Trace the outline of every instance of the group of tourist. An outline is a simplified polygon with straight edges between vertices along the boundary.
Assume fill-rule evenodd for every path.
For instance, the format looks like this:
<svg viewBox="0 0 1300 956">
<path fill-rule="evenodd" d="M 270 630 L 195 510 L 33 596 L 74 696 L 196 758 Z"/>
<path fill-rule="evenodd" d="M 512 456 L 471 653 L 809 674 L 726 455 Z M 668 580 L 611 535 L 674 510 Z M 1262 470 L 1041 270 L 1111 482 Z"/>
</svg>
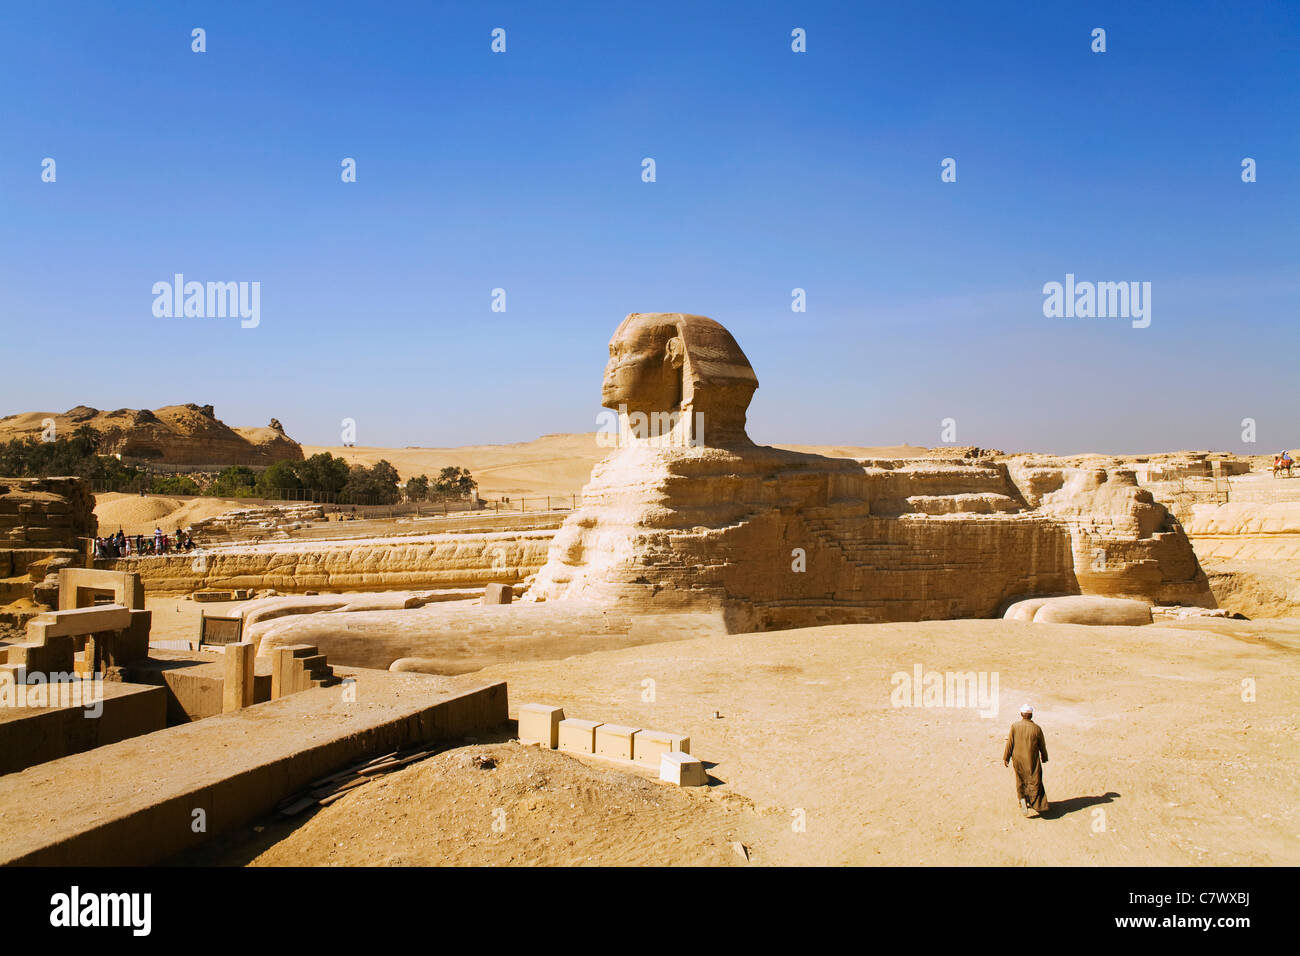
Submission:
<svg viewBox="0 0 1300 956">
<path fill-rule="evenodd" d="M 143 535 L 128 536 L 120 528 L 116 535 L 94 538 L 93 555 L 94 559 L 107 559 L 161 555 L 191 551 L 197 547 L 191 534 L 178 527 L 174 538 L 156 527 L 151 539 Z"/>
</svg>

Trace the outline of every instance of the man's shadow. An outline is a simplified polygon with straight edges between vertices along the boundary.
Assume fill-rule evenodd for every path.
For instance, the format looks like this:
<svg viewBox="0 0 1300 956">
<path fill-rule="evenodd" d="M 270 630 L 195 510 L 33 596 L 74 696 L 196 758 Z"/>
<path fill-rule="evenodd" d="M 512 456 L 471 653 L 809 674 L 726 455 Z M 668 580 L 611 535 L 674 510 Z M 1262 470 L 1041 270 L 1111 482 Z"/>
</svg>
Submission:
<svg viewBox="0 0 1300 956">
<path fill-rule="evenodd" d="M 1055 819 L 1073 812 L 1097 805 L 1111 803 L 1121 795 L 1113 791 L 1097 796 L 1083 796 L 1054 801 L 1049 800 L 1049 809 L 1045 812 L 1038 815 L 1041 819 Z"/>
</svg>

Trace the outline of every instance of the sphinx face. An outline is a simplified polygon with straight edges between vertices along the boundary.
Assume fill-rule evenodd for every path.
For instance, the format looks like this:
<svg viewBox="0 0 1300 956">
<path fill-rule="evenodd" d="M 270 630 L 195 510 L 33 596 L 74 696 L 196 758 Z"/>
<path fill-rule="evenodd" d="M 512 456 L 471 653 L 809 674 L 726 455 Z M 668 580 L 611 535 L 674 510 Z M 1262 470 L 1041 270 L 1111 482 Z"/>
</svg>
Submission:
<svg viewBox="0 0 1300 956">
<path fill-rule="evenodd" d="M 670 411 L 677 408 L 682 400 L 682 370 L 684 350 L 675 326 L 654 320 L 638 321 L 641 317 L 629 317 L 617 331 L 609 346 L 610 357 L 605 370 L 602 392 L 602 406 L 617 410 L 621 404 L 630 412 Z"/>
</svg>

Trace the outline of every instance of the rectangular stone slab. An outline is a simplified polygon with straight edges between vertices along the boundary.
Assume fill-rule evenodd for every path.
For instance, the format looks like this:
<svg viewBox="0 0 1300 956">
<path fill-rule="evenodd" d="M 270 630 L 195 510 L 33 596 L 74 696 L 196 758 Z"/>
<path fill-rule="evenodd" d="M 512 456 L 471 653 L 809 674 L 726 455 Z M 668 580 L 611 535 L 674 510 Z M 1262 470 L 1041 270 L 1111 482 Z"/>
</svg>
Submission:
<svg viewBox="0 0 1300 956">
<path fill-rule="evenodd" d="M 524 704 L 519 708 L 518 729 L 518 738 L 522 744 L 539 744 L 554 750 L 559 744 L 559 725 L 564 719 L 563 708 L 540 704 Z"/>
<path fill-rule="evenodd" d="M 660 756 L 665 753 L 674 752 L 690 753 L 690 737 L 660 731 L 642 730 L 635 736 L 635 762 L 656 769 L 660 768 Z"/>
<path fill-rule="evenodd" d="M 103 632 L 125 630 L 131 626 L 131 609 L 118 605 L 102 605 L 100 606 L 45 613 L 33 619 L 32 624 L 42 624 L 45 637 L 54 637 L 68 635 L 77 636 Z"/>
<path fill-rule="evenodd" d="M 639 728 L 605 723 L 595 729 L 595 755 L 614 759 L 633 760 L 635 736 L 639 733 Z"/>
<path fill-rule="evenodd" d="M 566 752 L 588 754 L 593 754 L 595 747 L 595 730 L 600 726 L 602 722 L 579 719 L 565 719 L 560 722 L 559 729 L 559 749 Z"/>
<path fill-rule="evenodd" d="M 707 774 L 701 761 L 689 754 L 678 752 L 671 752 L 660 755 L 660 764 L 659 779 L 680 786 L 699 786 L 707 784 Z"/>
</svg>

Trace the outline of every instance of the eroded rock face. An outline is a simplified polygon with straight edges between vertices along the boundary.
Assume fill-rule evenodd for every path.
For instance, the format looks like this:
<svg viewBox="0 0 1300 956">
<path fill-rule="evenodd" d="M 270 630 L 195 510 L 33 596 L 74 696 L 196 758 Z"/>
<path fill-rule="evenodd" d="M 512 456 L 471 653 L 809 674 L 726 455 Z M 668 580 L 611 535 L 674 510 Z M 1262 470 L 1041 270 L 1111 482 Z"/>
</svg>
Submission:
<svg viewBox="0 0 1300 956">
<path fill-rule="evenodd" d="M 1140 487 L 1131 468 L 1068 468 L 1061 489 L 1045 495 L 1039 511 L 1064 523 L 1070 530 L 1075 574 L 1081 593 L 1143 600 L 1149 603 L 1214 606 L 1207 580 L 1185 531 L 1169 510 L 1155 500 L 1150 491 Z"/>
<path fill-rule="evenodd" d="M 613 335 L 601 403 L 619 412 L 625 428 L 621 446 L 595 468 L 579 509 L 564 522 L 526 601 L 575 601 L 652 609 L 721 608 L 733 630 L 809 626 L 814 624 L 992 616 L 1015 595 L 1088 593 L 1170 604 L 1214 604 L 1203 573 L 1178 522 L 1122 469 L 1020 468 L 1018 482 L 1005 464 L 982 459 L 859 461 L 790 452 L 752 444 L 743 427 L 757 379 L 735 340 L 717 323 L 696 315 L 630 314 Z"/>
<path fill-rule="evenodd" d="M 1220 607 L 1254 618 L 1296 616 L 1300 611 L 1300 583 L 1296 571 L 1300 556 L 1300 501 L 1294 498 L 1299 481 L 1266 479 L 1259 485 L 1234 488 L 1232 502 L 1195 504 L 1186 527 L 1206 570 Z"/>
<path fill-rule="evenodd" d="M 160 465 L 202 466 L 207 465 L 267 465 L 280 460 L 303 460 L 302 447 L 281 432 L 271 428 L 232 429 L 216 418 L 213 406 L 190 403 L 151 410 L 120 409 L 107 412 L 81 405 L 63 414 L 35 412 L 9 416 L 0 421 L 0 441 L 16 438 L 39 437 L 52 418 L 57 435 L 71 435 L 79 425 L 88 425 L 101 435 L 100 454 L 148 461 Z"/>
<path fill-rule="evenodd" d="M 51 477 L 47 478 L 0 478 L 0 606 L 25 601 L 51 606 L 57 603 L 57 570 L 62 567 L 80 566 L 84 560 L 86 538 L 94 536 L 98 528 L 89 481 L 75 477 Z"/>
</svg>

